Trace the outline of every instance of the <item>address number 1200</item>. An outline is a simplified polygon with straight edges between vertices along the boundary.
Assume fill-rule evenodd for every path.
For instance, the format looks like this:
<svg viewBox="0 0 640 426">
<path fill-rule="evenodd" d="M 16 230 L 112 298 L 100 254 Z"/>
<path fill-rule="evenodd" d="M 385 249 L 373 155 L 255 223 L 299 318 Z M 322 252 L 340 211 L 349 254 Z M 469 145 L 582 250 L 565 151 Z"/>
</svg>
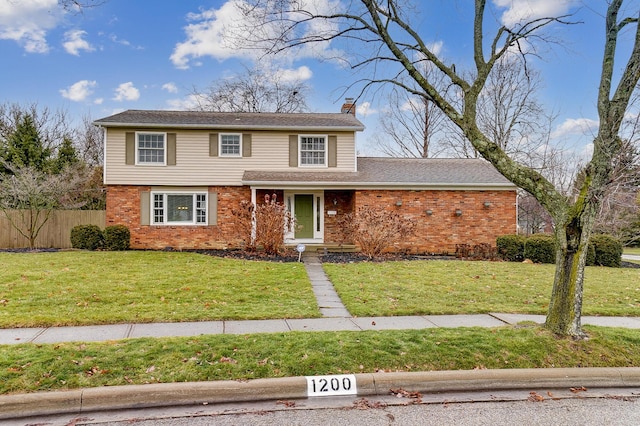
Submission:
<svg viewBox="0 0 640 426">
<path fill-rule="evenodd" d="M 355 375 L 332 375 L 328 376 L 310 376 L 306 377 L 307 383 L 308 396 L 324 396 L 347 395 L 357 395 L 357 387 Z"/>
</svg>

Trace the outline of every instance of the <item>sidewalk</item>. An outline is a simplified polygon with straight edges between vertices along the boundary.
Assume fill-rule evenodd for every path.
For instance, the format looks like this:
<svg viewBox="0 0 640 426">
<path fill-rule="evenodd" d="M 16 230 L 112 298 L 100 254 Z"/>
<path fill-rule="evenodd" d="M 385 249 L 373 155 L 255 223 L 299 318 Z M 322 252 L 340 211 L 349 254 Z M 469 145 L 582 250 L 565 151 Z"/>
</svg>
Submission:
<svg viewBox="0 0 640 426">
<path fill-rule="evenodd" d="M 325 318 L 303 319 L 251 320 L 241 321 L 215 321 L 168 323 L 130 324 L 36 328 L 0 329 L 0 344 L 38 343 L 39 344 L 78 341 L 92 342 L 133 338 L 154 337 L 195 336 L 209 334 L 230 334 L 279 333 L 293 331 L 354 331 L 377 330 L 422 329 L 438 327 L 452 328 L 461 327 L 495 327 L 515 324 L 525 321 L 544 323 L 545 315 L 508 314 L 502 313 L 468 315 L 442 315 L 378 317 Z M 588 317 L 582 317 L 582 324 L 587 325 L 640 329 L 640 317 Z"/>
</svg>

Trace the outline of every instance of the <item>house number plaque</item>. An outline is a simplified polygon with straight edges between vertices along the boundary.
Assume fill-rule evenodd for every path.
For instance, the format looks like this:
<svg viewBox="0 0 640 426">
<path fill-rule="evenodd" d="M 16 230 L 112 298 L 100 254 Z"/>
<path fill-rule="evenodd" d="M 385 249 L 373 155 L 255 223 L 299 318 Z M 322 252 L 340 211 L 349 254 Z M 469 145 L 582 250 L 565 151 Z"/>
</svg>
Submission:
<svg viewBox="0 0 640 426">
<path fill-rule="evenodd" d="M 307 376 L 307 397 L 320 396 L 356 395 L 357 395 L 357 387 L 355 375 L 330 375 L 326 376 Z"/>
</svg>

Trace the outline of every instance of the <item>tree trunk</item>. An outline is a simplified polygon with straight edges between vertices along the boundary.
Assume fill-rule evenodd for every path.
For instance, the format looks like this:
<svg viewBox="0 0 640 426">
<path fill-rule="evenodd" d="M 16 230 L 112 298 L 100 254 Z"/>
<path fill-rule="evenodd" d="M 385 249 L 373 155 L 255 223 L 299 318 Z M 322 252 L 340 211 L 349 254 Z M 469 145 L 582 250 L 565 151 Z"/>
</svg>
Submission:
<svg viewBox="0 0 640 426">
<path fill-rule="evenodd" d="M 566 222 L 562 224 L 557 224 L 555 233 L 557 246 L 556 259 L 556 268 L 553 287 L 545 327 L 558 335 L 571 336 L 577 339 L 586 337 L 581 325 L 584 272 L 587 256 L 589 240 L 596 216 L 597 206 L 594 201 L 585 200 L 586 196 L 581 196 L 573 207 Z M 584 185 L 582 194 L 588 193 L 587 185 Z"/>
</svg>

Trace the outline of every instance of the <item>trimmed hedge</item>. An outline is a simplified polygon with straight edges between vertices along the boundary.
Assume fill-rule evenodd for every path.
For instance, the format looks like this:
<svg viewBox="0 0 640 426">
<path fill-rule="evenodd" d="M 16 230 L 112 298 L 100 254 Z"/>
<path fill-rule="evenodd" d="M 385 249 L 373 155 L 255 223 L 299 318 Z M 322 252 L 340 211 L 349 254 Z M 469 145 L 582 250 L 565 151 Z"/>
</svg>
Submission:
<svg viewBox="0 0 640 426">
<path fill-rule="evenodd" d="M 107 226 L 104 231 L 104 239 L 105 249 L 111 251 L 117 251 L 128 250 L 130 246 L 130 232 L 128 228 L 124 225 L 115 225 L 111 226 Z"/>
<path fill-rule="evenodd" d="M 551 264 L 555 263 L 556 248 L 555 237 L 547 234 L 534 234 L 527 238 L 524 245 L 524 257 L 536 263 L 544 263 Z"/>
<path fill-rule="evenodd" d="M 496 244 L 499 253 L 505 261 L 521 261 L 525 259 L 529 259 L 537 263 L 555 263 L 555 241 L 553 235 L 539 234 L 535 234 L 528 237 L 517 235 L 505 235 L 497 237 Z M 587 250 L 587 254 L 586 265 L 593 266 L 620 267 L 623 248 L 622 243 L 617 239 L 610 235 L 604 234 L 598 234 L 591 237 Z"/>
<path fill-rule="evenodd" d="M 621 258 L 623 250 L 623 247 L 621 242 L 613 236 L 605 234 L 600 234 L 598 235 L 593 235 L 590 240 L 590 245 L 593 245 L 595 253 L 594 260 L 594 264 L 599 266 L 614 267 L 621 267 Z"/>
<path fill-rule="evenodd" d="M 73 248 L 91 250 L 96 250 L 104 247 L 104 238 L 103 233 L 98 225 L 77 225 L 72 228 L 70 237 L 71 243 Z"/>
<path fill-rule="evenodd" d="M 498 236 L 496 240 L 496 245 L 498 253 L 504 260 L 515 262 L 520 262 L 524 260 L 524 248 L 526 237 L 522 235 L 513 234 L 509 235 Z"/>
</svg>

